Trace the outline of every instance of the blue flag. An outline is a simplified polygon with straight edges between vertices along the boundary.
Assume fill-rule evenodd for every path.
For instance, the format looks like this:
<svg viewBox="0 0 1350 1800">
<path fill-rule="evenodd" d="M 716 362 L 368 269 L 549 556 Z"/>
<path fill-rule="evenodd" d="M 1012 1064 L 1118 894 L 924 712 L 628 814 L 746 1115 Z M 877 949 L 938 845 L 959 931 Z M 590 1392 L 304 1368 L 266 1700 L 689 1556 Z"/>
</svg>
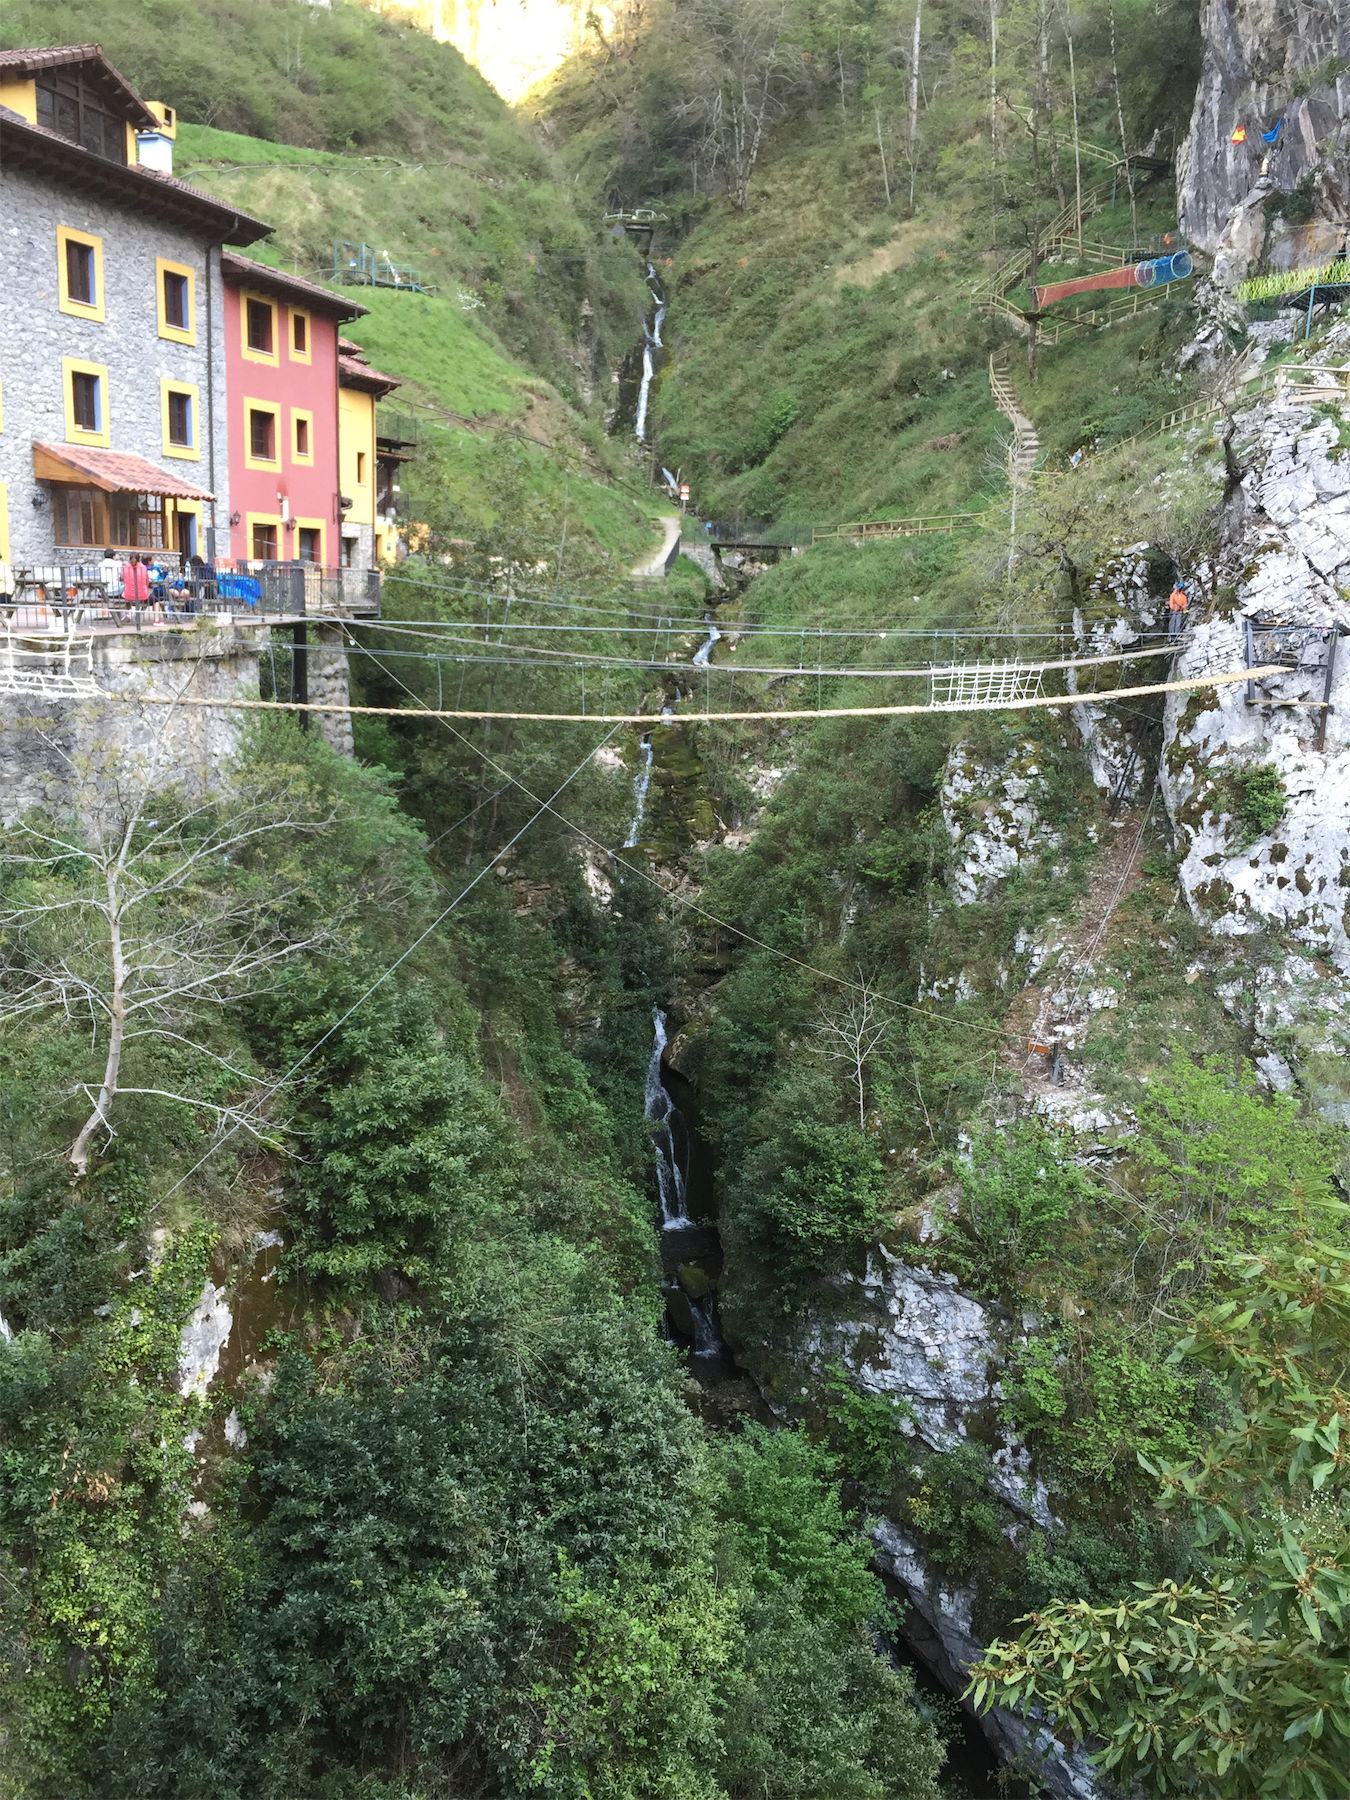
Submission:
<svg viewBox="0 0 1350 1800">
<path fill-rule="evenodd" d="M 1272 129 L 1262 134 L 1262 142 L 1269 144 L 1273 144 L 1277 142 L 1280 136 L 1284 122 L 1281 118 Z"/>
</svg>

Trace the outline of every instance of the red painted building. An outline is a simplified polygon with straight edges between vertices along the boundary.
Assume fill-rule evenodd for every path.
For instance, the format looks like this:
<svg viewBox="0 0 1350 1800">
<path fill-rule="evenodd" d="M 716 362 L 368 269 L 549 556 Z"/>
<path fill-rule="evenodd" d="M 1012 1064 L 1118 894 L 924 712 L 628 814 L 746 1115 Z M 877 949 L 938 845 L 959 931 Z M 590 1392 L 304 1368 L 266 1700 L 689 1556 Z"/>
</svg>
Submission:
<svg viewBox="0 0 1350 1800">
<path fill-rule="evenodd" d="M 342 521 L 339 450 L 339 326 L 367 312 L 360 304 L 301 279 L 226 252 L 222 259 L 229 432 L 230 554 L 239 559 L 302 561 L 333 568 L 340 563 Z"/>
</svg>

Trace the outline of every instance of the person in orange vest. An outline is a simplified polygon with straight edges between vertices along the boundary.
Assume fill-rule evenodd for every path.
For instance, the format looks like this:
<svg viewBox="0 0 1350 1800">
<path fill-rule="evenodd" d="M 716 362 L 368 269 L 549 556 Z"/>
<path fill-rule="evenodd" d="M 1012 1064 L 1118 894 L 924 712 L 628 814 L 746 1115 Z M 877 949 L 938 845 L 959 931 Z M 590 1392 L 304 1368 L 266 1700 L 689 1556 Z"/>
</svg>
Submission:
<svg viewBox="0 0 1350 1800">
<path fill-rule="evenodd" d="M 1169 640 L 1179 636 L 1184 628 L 1189 605 L 1189 598 L 1186 588 L 1178 582 L 1169 596 L 1168 604 L 1169 610 Z"/>
</svg>

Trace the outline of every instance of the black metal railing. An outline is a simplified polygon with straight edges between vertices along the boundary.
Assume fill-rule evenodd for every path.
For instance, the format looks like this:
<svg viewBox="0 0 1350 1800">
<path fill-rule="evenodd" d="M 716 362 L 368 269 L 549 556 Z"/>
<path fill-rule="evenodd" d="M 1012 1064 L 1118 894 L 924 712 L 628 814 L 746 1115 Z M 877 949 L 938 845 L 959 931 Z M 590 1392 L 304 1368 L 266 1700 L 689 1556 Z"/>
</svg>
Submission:
<svg viewBox="0 0 1350 1800">
<path fill-rule="evenodd" d="M 139 628 L 177 619 L 212 615 L 248 619 L 348 616 L 379 617 L 382 575 L 380 570 L 220 558 L 213 564 L 188 564 L 179 555 L 154 556 L 147 601 L 134 602 L 105 582 L 98 563 L 59 562 L 15 568 L 15 592 L 6 599 L 11 616 L 33 614 L 23 622 L 39 629 L 47 619 Z"/>
<path fill-rule="evenodd" d="M 412 447 L 420 445 L 424 422 L 414 416 L 405 412 L 381 407 L 377 410 L 376 425 L 377 439 Z"/>
</svg>

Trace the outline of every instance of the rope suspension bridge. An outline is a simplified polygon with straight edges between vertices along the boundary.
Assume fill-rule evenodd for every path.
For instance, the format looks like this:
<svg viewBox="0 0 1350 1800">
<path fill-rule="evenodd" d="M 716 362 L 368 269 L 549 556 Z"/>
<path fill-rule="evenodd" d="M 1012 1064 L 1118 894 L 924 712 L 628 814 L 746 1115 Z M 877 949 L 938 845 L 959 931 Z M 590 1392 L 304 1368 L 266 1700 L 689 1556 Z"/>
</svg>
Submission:
<svg viewBox="0 0 1350 1800">
<path fill-rule="evenodd" d="M 135 695 L 103 691 L 96 698 L 105 702 L 214 711 L 254 711 L 382 717 L 405 720 L 506 721 L 551 724 L 579 723 L 675 730 L 711 723 L 783 722 L 804 719 L 888 718 L 958 712 L 1018 711 L 1104 703 L 1153 695 L 1246 683 L 1285 672 L 1285 663 L 1203 673 L 1165 682 L 1048 694 L 1042 690 L 1045 671 L 1063 664 L 970 664 L 924 670 L 930 686 L 927 699 L 910 703 L 802 708 L 707 708 L 674 713 L 583 711 L 562 712 L 483 708 L 417 708 L 272 700 L 199 698 L 186 695 Z"/>
</svg>

